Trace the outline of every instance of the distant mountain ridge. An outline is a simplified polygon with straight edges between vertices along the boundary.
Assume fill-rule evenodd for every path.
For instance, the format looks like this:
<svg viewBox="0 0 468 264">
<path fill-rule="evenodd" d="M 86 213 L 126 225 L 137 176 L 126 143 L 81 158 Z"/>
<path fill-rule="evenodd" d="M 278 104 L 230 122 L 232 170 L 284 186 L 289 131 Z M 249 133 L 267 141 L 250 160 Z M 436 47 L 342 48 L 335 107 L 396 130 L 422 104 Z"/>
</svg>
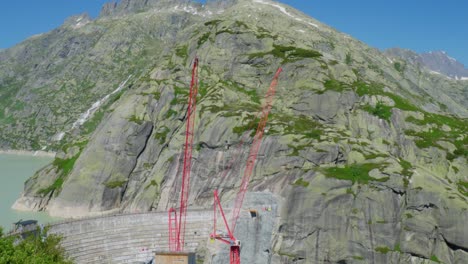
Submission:
<svg viewBox="0 0 468 264">
<path fill-rule="evenodd" d="M 114 1 L 104 4 L 102 8 L 99 16 L 101 17 L 115 16 L 128 14 L 142 12 L 149 9 L 159 9 L 171 7 L 177 7 L 181 5 L 189 7 L 194 10 L 199 9 L 203 7 L 207 7 L 210 9 L 216 9 L 225 8 L 234 4 L 238 1 L 236 0 L 207 0 L 205 4 L 200 3 L 189 0 L 122 0 L 120 1 Z"/>
<path fill-rule="evenodd" d="M 407 61 L 414 64 L 419 64 L 430 70 L 435 73 L 439 73 L 451 78 L 458 80 L 464 80 L 468 79 L 468 69 L 461 63 L 454 58 L 450 56 L 444 51 L 432 51 L 419 54 L 413 51 L 405 49 L 397 48 L 392 48 L 385 51 L 386 54 L 393 57 L 398 57 L 402 58 Z"/>
</svg>

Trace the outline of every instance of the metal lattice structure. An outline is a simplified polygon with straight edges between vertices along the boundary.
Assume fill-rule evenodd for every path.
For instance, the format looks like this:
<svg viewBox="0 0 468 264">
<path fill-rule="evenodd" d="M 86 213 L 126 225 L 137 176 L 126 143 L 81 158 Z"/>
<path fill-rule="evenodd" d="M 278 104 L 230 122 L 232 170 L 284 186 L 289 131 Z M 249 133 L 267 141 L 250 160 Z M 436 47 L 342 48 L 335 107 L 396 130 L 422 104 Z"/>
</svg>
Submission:
<svg viewBox="0 0 468 264">
<path fill-rule="evenodd" d="M 193 147 L 194 131 L 196 105 L 196 101 L 198 92 L 198 58 L 195 58 L 192 70 L 192 75 L 188 99 L 188 104 L 186 118 L 186 127 L 184 151 L 183 164 L 182 180 L 180 196 L 180 202 L 179 213 L 178 217 L 175 208 L 169 208 L 169 250 L 178 252 L 183 251 L 184 247 L 185 231 L 186 223 L 187 205 L 189 192 L 192 154 Z"/>
<path fill-rule="evenodd" d="M 268 116 L 271 110 L 279 76 L 283 68 L 279 68 L 276 73 L 265 97 L 265 101 L 262 108 L 260 119 L 247 160 L 247 162 L 239 191 L 236 196 L 235 203 L 232 214 L 230 228 L 227 222 L 217 191 L 214 192 L 214 228 L 210 238 L 216 239 L 230 245 L 230 264 L 240 264 L 240 241 L 235 238 L 234 233 L 237 221 L 239 217 L 243 202 L 253 171 L 264 133 L 265 127 L 268 120 Z M 216 225 L 216 217 L 217 207 L 219 209 L 228 234 L 226 235 L 217 234 Z"/>
</svg>

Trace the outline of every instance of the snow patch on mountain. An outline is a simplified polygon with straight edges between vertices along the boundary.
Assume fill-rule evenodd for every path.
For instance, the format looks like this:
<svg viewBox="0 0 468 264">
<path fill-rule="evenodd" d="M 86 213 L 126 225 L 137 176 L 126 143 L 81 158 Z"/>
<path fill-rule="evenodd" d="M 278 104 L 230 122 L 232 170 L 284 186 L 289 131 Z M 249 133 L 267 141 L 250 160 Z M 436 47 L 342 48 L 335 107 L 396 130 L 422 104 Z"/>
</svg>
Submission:
<svg viewBox="0 0 468 264">
<path fill-rule="evenodd" d="M 303 19 L 295 16 L 287 11 L 284 7 L 277 4 L 272 3 L 262 0 L 253 0 L 253 2 L 263 4 L 272 6 L 280 10 L 281 12 L 297 21 L 304 23 L 305 23 L 316 28 L 318 28 L 320 27 L 316 24 L 306 21 Z"/>
<path fill-rule="evenodd" d="M 213 15 L 214 14 L 221 14 L 225 11 L 222 9 L 216 10 L 215 12 L 208 10 L 203 9 L 203 11 L 201 11 L 195 7 L 190 5 L 176 5 L 173 10 L 176 11 L 181 12 L 179 11 L 184 12 L 195 15 L 205 17 L 209 17 Z"/>
</svg>

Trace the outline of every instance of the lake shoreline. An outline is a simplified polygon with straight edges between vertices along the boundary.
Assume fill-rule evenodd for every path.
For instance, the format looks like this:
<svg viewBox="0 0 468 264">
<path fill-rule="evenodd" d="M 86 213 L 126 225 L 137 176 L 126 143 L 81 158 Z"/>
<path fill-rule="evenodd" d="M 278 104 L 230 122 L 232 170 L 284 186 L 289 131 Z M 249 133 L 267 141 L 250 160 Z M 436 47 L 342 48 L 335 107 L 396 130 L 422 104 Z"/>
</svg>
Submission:
<svg viewBox="0 0 468 264">
<path fill-rule="evenodd" d="M 57 155 L 56 154 L 55 152 L 41 151 L 37 151 L 19 150 L 14 150 L 8 149 L 10 150 L 0 149 L 0 154 L 17 155 L 28 156 L 45 157 L 49 157 L 53 158 Z"/>
<path fill-rule="evenodd" d="M 12 205 L 21 197 L 25 187 L 25 182 L 29 179 L 34 176 L 37 171 L 51 163 L 54 159 L 55 153 L 43 151 L 7 150 L 0 148 L 0 180 L 3 184 L 0 184 L 0 194 L 2 195 L 2 199 L 0 199 L 0 226 L 6 227 L 4 230 L 11 228 L 11 225 L 21 219 L 25 220 L 29 219 L 33 219 L 37 220 L 41 223 L 46 223 L 57 220 L 57 218 L 52 217 L 45 212 L 27 211 L 19 211 L 12 209 Z"/>
</svg>

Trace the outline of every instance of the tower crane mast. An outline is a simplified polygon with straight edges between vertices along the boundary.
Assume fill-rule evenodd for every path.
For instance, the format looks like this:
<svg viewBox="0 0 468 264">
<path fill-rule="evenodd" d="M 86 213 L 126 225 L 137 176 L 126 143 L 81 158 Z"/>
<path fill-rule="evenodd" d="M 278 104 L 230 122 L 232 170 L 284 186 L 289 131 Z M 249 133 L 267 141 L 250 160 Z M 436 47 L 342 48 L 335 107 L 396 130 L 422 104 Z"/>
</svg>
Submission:
<svg viewBox="0 0 468 264">
<path fill-rule="evenodd" d="M 188 99 L 188 104 L 186 118 L 186 127 L 183 164 L 182 178 L 179 213 L 178 218 L 175 208 L 170 208 L 168 213 L 169 215 L 169 251 L 183 251 L 184 247 L 185 231 L 186 223 L 187 205 L 189 192 L 192 154 L 194 134 L 195 115 L 197 94 L 198 92 L 198 74 L 197 70 L 198 66 L 198 58 L 195 58 L 193 65 L 189 94 Z"/>
</svg>

